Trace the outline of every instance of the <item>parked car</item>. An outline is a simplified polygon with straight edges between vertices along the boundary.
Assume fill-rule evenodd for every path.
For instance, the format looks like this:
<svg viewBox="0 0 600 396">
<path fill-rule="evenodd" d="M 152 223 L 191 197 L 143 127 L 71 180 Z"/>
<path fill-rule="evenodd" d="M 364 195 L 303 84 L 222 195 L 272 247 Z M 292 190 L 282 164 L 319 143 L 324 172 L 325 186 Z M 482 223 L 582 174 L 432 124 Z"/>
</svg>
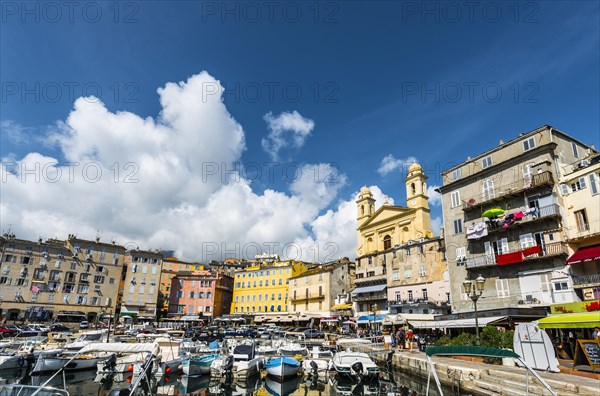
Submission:
<svg viewBox="0 0 600 396">
<path fill-rule="evenodd" d="M 13 329 L 6 326 L 0 326 L 0 333 L 9 335 L 14 334 L 15 334 L 18 332 Z"/>
<path fill-rule="evenodd" d="M 303 332 L 306 338 L 322 338 L 324 337 L 324 333 L 322 331 L 315 329 L 308 329 L 304 331 Z"/>
<path fill-rule="evenodd" d="M 87 321 L 84 321 L 80 322 L 79 328 L 82 329 L 88 329 L 89 327 L 89 322 Z"/>
<path fill-rule="evenodd" d="M 46 333 L 51 331 L 50 327 L 44 325 L 38 324 L 30 324 L 29 327 L 31 330 L 36 331 L 43 332 L 41 333 Z"/>
<path fill-rule="evenodd" d="M 53 332 L 70 332 L 71 330 L 70 328 L 60 323 L 56 323 L 50 326 L 50 330 Z"/>
</svg>

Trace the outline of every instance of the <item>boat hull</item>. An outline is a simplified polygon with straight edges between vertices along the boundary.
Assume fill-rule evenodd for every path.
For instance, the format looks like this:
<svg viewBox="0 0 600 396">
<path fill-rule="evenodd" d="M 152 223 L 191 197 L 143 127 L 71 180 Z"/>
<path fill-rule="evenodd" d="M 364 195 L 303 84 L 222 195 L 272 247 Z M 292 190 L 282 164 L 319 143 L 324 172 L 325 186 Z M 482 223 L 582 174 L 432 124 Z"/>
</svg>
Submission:
<svg viewBox="0 0 600 396">
<path fill-rule="evenodd" d="M 103 361 L 107 357 L 81 358 L 77 358 L 70 361 L 70 358 L 66 357 L 47 357 L 40 355 L 36 361 L 34 368 L 32 370 L 32 374 L 46 372 L 57 371 L 64 367 L 66 371 L 84 370 L 96 368 L 99 362 Z"/>
<path fill-rule="evenodd" d="M 2 355 L 0 358 L 0 370 L 16 369 L 21 368 L 27 367 L 27 361 L 25 356 L 19 355 Z"/>
<path fill-rule="evenodd" d="M 286 378 L 297 376 L 300 368 L 300 363 L 296 361 L 292 362 L 293 359 L 289 358 L 277 358 L 268 362 L 265 366 L 265 368 L 269 376 L 281 379 Z"/>
<path fill-rule="evenodd" d="M 190 376 L 195 376 L 209 374 L 211 373 L 211 364 L 220 357 L 217 355 L 207 355 L 199 358 L 185 359 L 181 364 L 182 370 L 185 375 Z"/>
</svg>

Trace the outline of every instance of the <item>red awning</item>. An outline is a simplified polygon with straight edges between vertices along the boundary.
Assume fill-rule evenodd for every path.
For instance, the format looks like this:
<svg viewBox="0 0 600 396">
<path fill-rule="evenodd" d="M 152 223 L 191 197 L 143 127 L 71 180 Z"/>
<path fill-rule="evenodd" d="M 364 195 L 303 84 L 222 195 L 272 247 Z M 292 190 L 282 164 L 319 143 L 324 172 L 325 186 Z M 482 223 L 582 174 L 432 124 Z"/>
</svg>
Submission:
<svg viewBox="0 0 600 396">
<path fill-rule="evenodd" d="M 583 247 L 578 249 L 572 256 L 567 259 L 567 264 L 576 264 L 596 260 L 600 260 L 600 245 L 592 245 L 594 246 Z"/>
</svg>

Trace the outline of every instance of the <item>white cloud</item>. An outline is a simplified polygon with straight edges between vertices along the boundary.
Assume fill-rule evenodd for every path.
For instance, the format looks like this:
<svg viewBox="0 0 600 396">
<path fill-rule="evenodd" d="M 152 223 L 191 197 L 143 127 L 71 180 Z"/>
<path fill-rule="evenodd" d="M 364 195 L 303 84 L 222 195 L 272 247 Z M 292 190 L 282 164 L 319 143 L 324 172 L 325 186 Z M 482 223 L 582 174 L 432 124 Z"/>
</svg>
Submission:
<svg viewBox="0 0 600 396">
<path fill-rule="evenodd" d="M 29 136 L 32 132 L 31 128 L 26 128 L 21 125 L 10 120 L 2 120 L 0 123 L 0 141 L 7 140 L 16 145 L 25 144 L 29 142 L 30 138 Z"/>
<path fill-rule="evenodd" d="M 440 231 L 443 226 L 443 220 L 441 216 L 435 216 L 430 219 L 432 232 L 436 235 L 440 235 Z"/>
<path fill-rule="evenodd" d="M 120 244 L 132 243 L 143 248 L 173 249 L 180 258 L 191 260 L 207 260 L 233 256 L 250 258 L 264 251 L 272 251 L 290 256 L 308 257 L 306 252 L 297 253 L 300 242 L 316 234 L 315 243 L 325 247 L 330 238 L 339 237 L 345 247 L 355 236 L 354 229 L 333 223 L 346 219 L 344 209 L 328 223 L 322 211 L 333 202 L 347 178 L 329 164 L 304 164 L 298 168 L 298 178 L 290 184 L 290 193 L 268 190 L 260 194 L 252 192 L 251 182 L 231 171 L 245 149 L 245 137 L 242 127 L 231 117 L 219 95 L 205 95 L 206 84 L 222 87 L 209 73 L 203 72 L 179 83 L 169 83 L 158 90 L 162 111 L 157 118 L 144 118 L 129 112 L 111 112 L 99 101 L 79 98 L 65 121 L 60 123 L 48 140 L 54 143 L 69 163 L 58 164 L 58 160 L 40 153 L 31 152 L 11 164 L 2 164 L 2 200 L 0 204 L 0 225 L 5 231 L 10 223 L 18 237 L 36 240 L 39 236 L 65 238 L 70 232 L 92 240 L 99 228 L 103 241 L 115 239 Z"/>
<path fill-rule="evenodd" d="M 427 187 L 427 195 L 429 198 L 429 204 L 432 206 L 440 206 L 441 204 L 441 194 L 435 190 L 441 186 L 433 185 L 432 185 Z"/>
<path fill-rule="evenodd" d="M 262 139 L 262 147 L 271 157 L 272 161 L 278 161 L 280 157 L 280 150 L 287 148 L 301 148 L 313 129 L 315 125 L 314 121 L 304 117 L 296 111 L 291 112 L 283 112 L 276 117 L 270 112 L 264 115 L 264 119 L 267 123 L 269 131 L 268 136 Z"/>
<path fill-rule="evenodd" d="M 415 162 L 417 162 L 416 158 L 411 156 L 407 158 L 403 159 L 399 159 L 395 158 L 391 153 L 383 158 L 377 171 L 381 176 L 385 176 L 397 170 L 401 170 L 411 165 Z"/>
</svg>

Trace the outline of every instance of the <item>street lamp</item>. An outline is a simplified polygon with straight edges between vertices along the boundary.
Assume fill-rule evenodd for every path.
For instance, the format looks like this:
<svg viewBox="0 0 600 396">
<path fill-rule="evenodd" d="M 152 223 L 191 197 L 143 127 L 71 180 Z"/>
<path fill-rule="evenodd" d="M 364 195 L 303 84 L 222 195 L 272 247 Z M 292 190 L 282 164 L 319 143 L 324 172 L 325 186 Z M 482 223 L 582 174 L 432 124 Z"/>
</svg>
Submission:
<svg viewBox="0 0 600 396">
<path fill-rule="evenodd" d="M 297 327 L 299 327 L 299 318 L 301 314 L 299 313 L 301 312 L 296 312 L 297 322 Z"/>
<path fill-rule="evenodd" d="M 379 306 L 375 303 L 370 307 L 372 308 L 373 316 L 372 331 L 376 330 L 375 329 L 376 314 L 378 307 Z"/>
<path fill-rule="evenodd" d="M 477 302 L 483 293 L 484 288 L 485 284 L 485 278 L 480 275 L 473 281 L 466 279 L 463 283 L 464 288 L 465 292 L 469 298 L 473 301 L 474 305 L 475 322 L 476 334 L 476 344 L 480 346 L 480 339 L 479 332 L 478 319 Z"/>
</svg>

